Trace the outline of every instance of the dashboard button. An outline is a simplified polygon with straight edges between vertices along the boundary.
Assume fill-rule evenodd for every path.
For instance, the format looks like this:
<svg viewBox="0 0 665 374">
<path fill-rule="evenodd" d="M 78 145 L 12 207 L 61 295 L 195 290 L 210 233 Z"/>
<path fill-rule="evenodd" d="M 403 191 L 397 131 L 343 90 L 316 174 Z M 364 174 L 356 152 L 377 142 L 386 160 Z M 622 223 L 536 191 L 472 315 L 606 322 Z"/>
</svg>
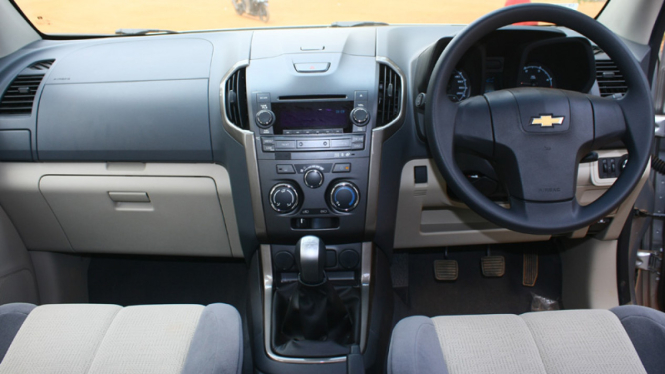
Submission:
<svg viewBox="0 0 665 374">
<path fill-rule="evenodd" d="M 295 174 L 295 170 L 293 165 L 287 164 L 283 164 L 285 165 L 277 165 L 277 173 L 280 174 Z"/>
<path fill-rule="evenodd" d="M 316 169 L 309 169 L 304 175 L 304 182 L 307 187 L 312 188 L 317 188 L 321 186 L 323 184 L 324 178 L 323 174 L 318 170 Z"/>
<path fill-rule="evenodd" d="M 368 91 L 355 91 L 355 100 L 358 101 L 367 101 L 368 99 Z"/>
<path fill-rule="evenodd" d="M 334 148 L 342 148 L 347 149 L 351 147 L 351 139 L 332 139 L 331 142 L 331 147 Z"/>
<path fill-rule="evenodd" d="M 338 163 L 334 165 L 332 172 L 335 173 L 347 173 L 351 171 L 351 164 L 349 163 Z"/>
<path fill-rule="evenodd" d="M 295 63 L 294 66 L 295 70 L 302 73 L 308 73 L 325 72 L 329 70 L 330 64 L 329 62 L 317 63 Z"/>
<path fill-rule="evenodd" d="M 269 110 L 260 110 L 256 115 L 256 121 L 258 125 L 264 127 L 268 127 L 272 125 L 275 117 L 273 112 Z"/>
<path fill-rule="evenodd" d="M 275 143 L 275 149 L 278 150 L 282 150 L 295 149 L 296 147 L 296 141 L 294 140 L 277 140 Z"/>
<path fill-rule="evenodd" d="M 268 93 L 258 93 L 257 96 L 257 102 L 260 103 L 269 103 L 270 101 L 270 94 Z"/>
<path fill-rule="evenodd" d="M 365 108 L 359 107 L 357 107 L 351 111 L 351 118 L 354 123 L 359 126 L 363 126 L 367 124 L 369 120 L 369 113 Z"/>
<path fill-rule="evenodd" d="M 267 144 L 263 145 L 263 151 L 266 152 L 274 152 L 275 150 L 275 146 L 272 144 Z"/>
<path fill-rule="evenodd" d="M 307 140 L 297 141 L 297 148 L 329 148 L 330 146 L 330 141 L 326 139 L 324 140 Z"/>
</svg>

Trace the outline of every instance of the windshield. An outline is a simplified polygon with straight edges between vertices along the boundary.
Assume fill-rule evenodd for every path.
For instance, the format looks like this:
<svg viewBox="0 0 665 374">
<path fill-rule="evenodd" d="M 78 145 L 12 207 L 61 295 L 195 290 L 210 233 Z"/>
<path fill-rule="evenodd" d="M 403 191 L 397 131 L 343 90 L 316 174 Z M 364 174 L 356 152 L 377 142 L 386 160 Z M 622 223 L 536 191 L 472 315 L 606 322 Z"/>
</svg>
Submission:
<svg viewBox="0 0 665 374">
<path fill-rule="evenodd" d="M 416 24 L 421 23 L 466 24 L 491 11 L 508 5 L 530 2 L 529 0 L 376 0 L 194 0 L 187 1 L 177 0 L 15 0 L 16 4 L 39 31 L 46 34 L 113 34 L 120 29 L 126 29 L 122 33 L 133 33 L 150 30 L 168 30 L 177 31 L 315 25 L 329 25 L 334 22 L 355 21 L 370 21 L 394 24 Z M 559 0 L 539 1 L 532 2 L 546 2 L 567 6 L 594 17 L 602 10 L 606 0 Z"/>
</svg>

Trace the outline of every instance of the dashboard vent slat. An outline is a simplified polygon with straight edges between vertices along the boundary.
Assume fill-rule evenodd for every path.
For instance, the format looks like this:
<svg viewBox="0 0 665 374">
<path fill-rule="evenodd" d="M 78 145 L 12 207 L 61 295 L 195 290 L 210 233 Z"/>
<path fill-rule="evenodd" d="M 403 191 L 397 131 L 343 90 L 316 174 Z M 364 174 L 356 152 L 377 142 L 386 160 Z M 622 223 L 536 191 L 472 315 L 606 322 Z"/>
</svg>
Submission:
<svg viewBox="0 0 665 374">
<path fill-rule="evenodd" d="M 34 63 L 19 74 L 10 84 L 5 91 L 0 99 L 0 115 L 27 115 L 31 114 L 36 94 L 41 83 L 46 73 L 45 71 L 51 67 L 55 60 L 42 60 Z"/>
<path fill-rule="evenodd" d="M 381 63 L 379 71 L 378 100 L 377 112 L 378 122 L 377 126 L 383 126 L 397 118 L 400 113 L 401 97 L 401 86 L 402 84 L 400 76 L 391 68 L 387 65 Z"/>
<path fill-rule="evenodd" d="M 623 75 L 612 60 L 596 60 L 596 78 L 598 82 L 600 93 L 602 97 L 621 98 L 627 91 L 627 86 Z"/>
<path fill-rule="evenodd" d="M 233 73 L 227 80 L 225 86 L 225 107 L 229 121 L 239 128 L 245 129 L 249 129 L 248 109 L 247 100 L 245 68 L 241 68 Z"/>
</svg>

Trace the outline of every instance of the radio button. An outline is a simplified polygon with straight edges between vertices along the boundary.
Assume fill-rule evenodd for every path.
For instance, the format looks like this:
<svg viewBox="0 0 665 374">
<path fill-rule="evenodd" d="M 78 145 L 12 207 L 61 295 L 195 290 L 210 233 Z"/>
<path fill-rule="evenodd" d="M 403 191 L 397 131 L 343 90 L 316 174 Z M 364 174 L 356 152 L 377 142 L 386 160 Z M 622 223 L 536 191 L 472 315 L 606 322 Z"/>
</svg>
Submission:
<svg viewBox="0 0 665 374">
<path fill-rule="evenodd" d="M 257 102 L 260 103 L 269 103 L 270 101 L 270 94 L 268 93 L 258 93 L 257 96 Z"/>
<path fill-rule="evenodd" d="M 305 140 L 297 141 L 297 148 L 329 148 L 330 146 L 330 141 L 326 139 L 324 140 Z"/>
<path fill-rule="evenodd" d="M 275 117 L 273 112 L 269 110 L 260 110 L 256 115 L 256 121 L 259 126 L 264 127 L 268 127 L 272 125 L 274 121 Z"/>
<path fill-rule="evenodd" d="M 331 142 L 331 147 L 334 148 L 340 148 L 347 149 L 351 147 L 351 139 L 332 139 Z"/>
<path fill-rule="evenodd" d="M 359 126 L 363 126 L 367 124 L 369 120 L 369 113 L 366 109 L 361 107 L 356 107 L 358 108 L 353 109 L 351 113 L 351 118 L 354 123 Z"/>
<path fill-rule="evenodd" d="M 367 101 L 368 99 L 368 91 L 355 91 L 355 100 L 358 101 Z"/>
<path fill-rule="evenodd" d="M 275 146 L 271 144 L 266 144 L 265 146 L 264 144 L 262 148 L 264 152 L 274 152 L 275 150 Z"/>
<path fill-rule="evenodd" d="M 286 150 L 295 149 L 296 147 L 296 141 L 294 140 L 277 140 L 275 143 L 275 149 L 278 150 Z"/>
<path fill-rule="evenodd" d="M 353 135 L 351 138 L 352 142 L 355 143 L 359 142 L 364 143 L 364 135 Z"/>
</svg>

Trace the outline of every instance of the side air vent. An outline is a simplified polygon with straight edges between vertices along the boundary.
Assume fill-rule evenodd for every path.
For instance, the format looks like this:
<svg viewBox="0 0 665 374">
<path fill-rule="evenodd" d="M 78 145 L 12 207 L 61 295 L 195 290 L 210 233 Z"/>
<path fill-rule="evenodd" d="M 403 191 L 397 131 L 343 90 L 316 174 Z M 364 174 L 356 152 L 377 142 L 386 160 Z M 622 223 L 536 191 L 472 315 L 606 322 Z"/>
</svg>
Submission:
<svg viewBox="0 0 665 374">
<path fill-rule="evenodd" d="M 225 93 L 226 101 L 225 106 L 228 118 L 235 126 L 244 129 L 249 129 L 248 110 L 246 90 L 245 68 L 241 68 L 233 73 L 228 79 L 225 84 Z"/>
<path fill-rule="evenodd" d="M 600 92 L 602 97 L 620 98 L 626 93 L 627 89 L 625 79 L 613 61 L 608 59 L 609 60 L 596 60 L 596 78 L 598 82 Z"/>
<path fill-rule="evenodd" d="M 31 114 L 33 105 L 38 88 L 45 75 L 45 71 L 50 68 L 55 60 L 45 60 L 34 63 L 24 70 L 12 81 L 0 100 L 0 115 Z"/>
<path fill-rule="evenodd" d="M 377 112 L 378 122 L 377 126 L 383 126 L 397 118 L 399 116 L 400 112 L 402 85 L 401 78 L 393 69 L 386 65 L 380 64 L 378 92 L 378 107 Z"/>
</svg>

